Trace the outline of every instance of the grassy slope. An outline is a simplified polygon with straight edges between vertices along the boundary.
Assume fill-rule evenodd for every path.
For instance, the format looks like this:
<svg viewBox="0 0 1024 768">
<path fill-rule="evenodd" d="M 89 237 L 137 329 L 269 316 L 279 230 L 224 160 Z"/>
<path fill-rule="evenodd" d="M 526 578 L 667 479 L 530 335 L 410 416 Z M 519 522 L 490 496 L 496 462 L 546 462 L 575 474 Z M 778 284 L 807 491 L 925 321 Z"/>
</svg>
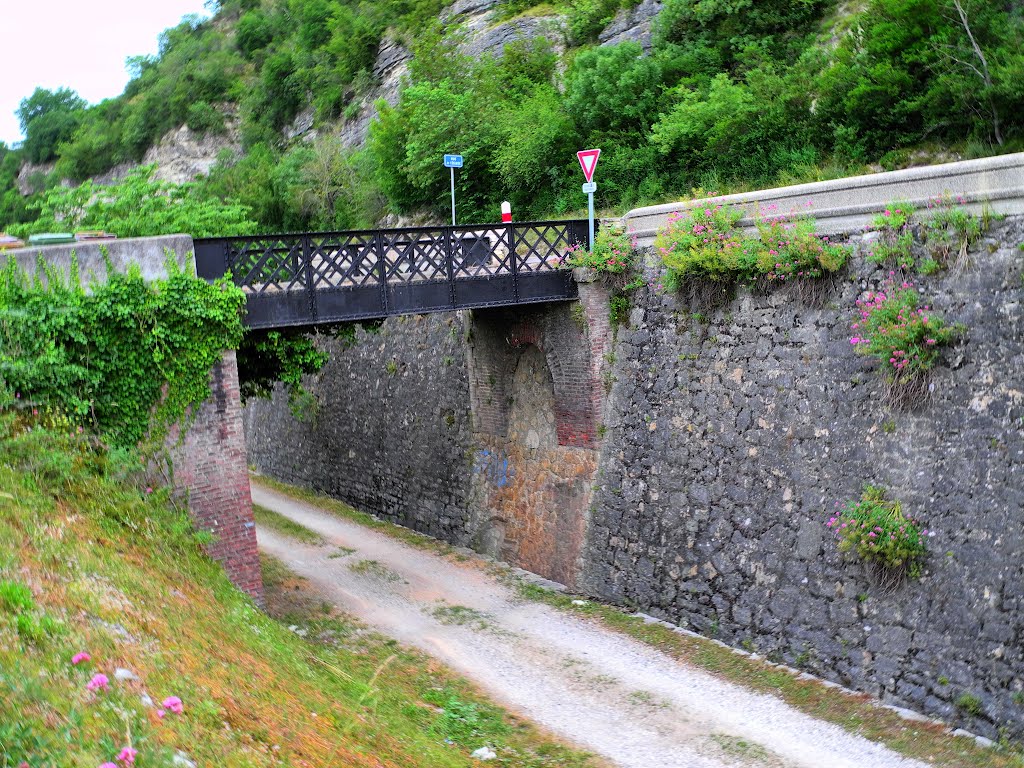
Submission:
<svg viewBox="0 0 1024 768">
<path fill-rule="evenodd" d="M 169 766 L 177 749 L 202 766 L 462 766 L 475 764 L 468 753 L 486 743 L 496 747 L 500 757 L 489 765 L 544 766 L 593 766 L 588 758 L 554 743 L 486 702 L 469 687 L 433 662 L 327 612 L 305 617 L 318 640 L 303 639 L 282 623 L 258 611 L 200 551 L 183 515 L 174 511 L 161 490 L 151 494 L 115 477 L 123 468 L 78 438 L 22 430 L 0 415 L 0 766 L 95 766 L 112 759 L 129 743 L 139 750 L 137 766 Z M 158 702 L 174 694 L 184 701 L 184 713 L 160 718 L 140 701 L 144 691 Z M 281 593 L 288 578 L 270 563 L 266 572 L 271 596 Z M 87 692 L 86 683 L 98 671 L 111 677 L 111 690 L 101 694 Z M 69 660 L 78 651 L 89 651 L 93 661 L 74 668 Z M 114 682 L 118 666 L 135 672 L 136 681 Z"/>
<path fill-rule="evenodd" d="M 641 617 L 613 606 L 544 588 L 519 578 L 506 565 L 488 565 L 497 577 L 507 580 L 524 598 L 540 601 L 562 610 L 600 623 L 606 627 L 657 648 L 671 657 L 756 691 L 780 697 L 795 708 L 872 740 L 883 743 L 898 753 L 946 768 L 1024 768 L 1024 754 L 1018 744 L 1004 744 L 994 748 L 982 748 L 970 738 L 952 736 L 947 727 L 929 722 L 913 722 L 886 708 L 880 706 L 867 694 L 855 694 L 823 684 L 818 679 L 797 677 L 787 668 L 735 650 L 709 639 L 679 632 L 661 623 L 649 623 Z M 433 550 L 440 555 L 468 560 L 448 545 L 394 524 L 378 520 L 337 500 L 261 476 L 257 482 L 358 523 L 370 526 L 412 545 Z M 303 528 L 304 536 L 317 535 Z"/>
</svg>

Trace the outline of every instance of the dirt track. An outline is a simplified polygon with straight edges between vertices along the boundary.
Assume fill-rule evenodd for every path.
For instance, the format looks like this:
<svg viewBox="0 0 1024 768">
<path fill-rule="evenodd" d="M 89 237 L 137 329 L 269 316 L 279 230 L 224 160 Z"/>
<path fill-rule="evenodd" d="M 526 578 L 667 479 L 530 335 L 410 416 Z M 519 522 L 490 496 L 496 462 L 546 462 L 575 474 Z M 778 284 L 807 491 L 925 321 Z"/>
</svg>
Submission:
<svg viewBox="0 0 1024 768">
<path fill-rule="evenodd" d="M 384 633 L 432 655 L 483 687 L 493 698 L 563 738 L 623 766 L 642 768 L 719 768 L 742 766 L 804 768 L 917 768 L 923 765 L 799 712 L 774 698 L 751 692 L 684 665 L 632 639 L 539 603 L 525 600 L 475 563 L 460 563 L 399 542 L 387 536 L 253 483 L 253 500 L 322 535 L 327 544 L 306 545 L 263 527 L 257 532 L 261 549 L 278 558 L 307 580 L 326 599 Z"/>
</svg>

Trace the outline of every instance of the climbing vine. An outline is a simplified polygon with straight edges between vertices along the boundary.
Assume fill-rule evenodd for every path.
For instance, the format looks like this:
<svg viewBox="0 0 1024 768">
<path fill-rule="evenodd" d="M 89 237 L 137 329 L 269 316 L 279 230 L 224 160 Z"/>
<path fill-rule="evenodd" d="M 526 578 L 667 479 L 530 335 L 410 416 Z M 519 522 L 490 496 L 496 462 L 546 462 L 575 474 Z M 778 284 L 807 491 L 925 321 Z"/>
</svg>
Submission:
<svg viewBox="0 0 1024 768">
<path fill-rule="evenodd" d="M 210 370 L 225 349 L 237 348 L 242 339 L 243 292 L 224 278 L 210 284 L 183 271 L 172 258 L 167 258 L 166 278 L 145 282 L 137 266 L 119 274 L 108 266 L 108 281 L 83 287 L 76 259 L 66 274 L 40 263 L 35 275 L 27 275 L 12 258 L 0 272 L 0 405 L 24 409 L 61 411 L 79 425 L 91 427 L 116 446 L 135 446 L 147 437 L 161 441 L 170 426 L 184 418 L 190 408 L 208 398 Z"/>
</svg>

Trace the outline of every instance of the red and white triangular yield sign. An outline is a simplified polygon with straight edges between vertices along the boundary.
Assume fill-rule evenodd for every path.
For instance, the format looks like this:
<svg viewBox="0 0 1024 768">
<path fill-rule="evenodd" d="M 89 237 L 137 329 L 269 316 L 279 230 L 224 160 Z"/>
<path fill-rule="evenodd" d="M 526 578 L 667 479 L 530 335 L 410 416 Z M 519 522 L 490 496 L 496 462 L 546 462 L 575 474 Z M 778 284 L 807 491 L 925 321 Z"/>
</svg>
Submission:
<svg viewBox="0 0 1024 768">
<path fill-rule="evenodd" d="M 591 182 L 601 151 L 600 149 L 591 149 L 587 150 L 578 151 L 577 155 L 585 177 L 587 182 Z"/>
</svg>

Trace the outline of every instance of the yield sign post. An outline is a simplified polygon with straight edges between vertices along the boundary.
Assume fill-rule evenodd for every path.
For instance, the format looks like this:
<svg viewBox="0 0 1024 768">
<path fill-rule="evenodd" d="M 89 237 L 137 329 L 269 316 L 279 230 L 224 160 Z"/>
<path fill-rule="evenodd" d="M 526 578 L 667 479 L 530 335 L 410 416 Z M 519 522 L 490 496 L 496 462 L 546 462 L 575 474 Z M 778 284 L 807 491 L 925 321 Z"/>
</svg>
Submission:
<svg viewBox="0 0 1024 768">
<path fill-rule="evenodd" d="M 601 151 L 600 149 L 590 149 L 577 152 L 577 156 L 587 182 L 583 187 L 583 191 L 588 194 L 589 232 L 589 251 L 593 252 L 594 240 L 594 193 L 596 189 L 596 183 L 592 180 Z"/>
<path fill-rule="evenodd" d="M 454 168 L 463 168 L 463 156 L 455 154 L 444 154 L 444 166 L 450 169 L 451 187 L 452 226 L 456 226 L 454 174 Z"/>
</svg>

